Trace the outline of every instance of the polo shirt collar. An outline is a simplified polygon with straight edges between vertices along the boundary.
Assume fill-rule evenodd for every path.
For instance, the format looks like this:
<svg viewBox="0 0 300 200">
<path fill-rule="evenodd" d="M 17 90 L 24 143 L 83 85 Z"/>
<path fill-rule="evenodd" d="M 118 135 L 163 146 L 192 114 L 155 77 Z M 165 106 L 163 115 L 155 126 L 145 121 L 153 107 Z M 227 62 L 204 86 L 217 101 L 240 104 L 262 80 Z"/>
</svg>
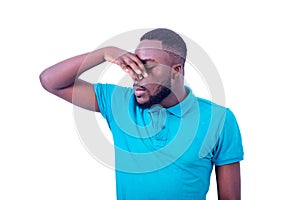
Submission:
<svg viewBox="0 0 300 200">
<path fill-rule="evenodd" d="M 178 117 L 182 117 L 184 115 L 191 109 L 194 104 L 195 100 L 196 102 L 196 98 L 193 94 L 190 88 L 188 87 L 186 87 L 187 91 L 188 91 L 188 95 L 179 103 L 171 107 L 167 108 L 167 111 Z"/>
</svg>

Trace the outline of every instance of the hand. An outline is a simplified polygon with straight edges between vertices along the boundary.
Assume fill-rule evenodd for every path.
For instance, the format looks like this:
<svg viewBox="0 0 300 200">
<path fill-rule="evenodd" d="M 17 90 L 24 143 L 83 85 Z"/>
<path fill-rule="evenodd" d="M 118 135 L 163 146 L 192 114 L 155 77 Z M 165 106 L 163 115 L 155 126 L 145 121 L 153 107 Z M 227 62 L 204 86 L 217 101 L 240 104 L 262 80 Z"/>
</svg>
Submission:
<svg viewBox="0 0 300 200">
<path fill-rule="evenodd" d="M 105 48 L 104 59 L 107 61 L 114 63 L 118 65 L 127 73 L 131 76 L 134 81 L 138 81 L 148 76 L 144 67 L 144 65 L 136 55 L 116 47 L 107 47 Z"/>
</svg>

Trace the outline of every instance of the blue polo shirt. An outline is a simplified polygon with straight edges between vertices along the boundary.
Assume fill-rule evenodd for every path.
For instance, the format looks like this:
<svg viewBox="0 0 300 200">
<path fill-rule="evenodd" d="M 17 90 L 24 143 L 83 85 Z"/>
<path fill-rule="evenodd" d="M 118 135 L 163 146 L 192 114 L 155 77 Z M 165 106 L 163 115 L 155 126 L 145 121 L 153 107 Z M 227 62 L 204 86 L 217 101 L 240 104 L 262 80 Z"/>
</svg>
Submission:
<svg viewBox="0 0 300 200">
<path fill-rule="evenodd" d="M 191 90 L 187 88 L 189 92 L 186 98 L 178 104 L 169 108 L 164 108 L 158 105 L 154 105 L 149 109 L 142 109 L 136 103 L 133 89 L 109 84 L 95 84 L 94 88 L 100 111 L 103 116 L 106 120 L 113 135 L 115 151 L 115 161 L 117 196 L 118 200 L 155 200 L 160 199 L 169 200 L 182 200 L 205 199 L 209 188 L 211 174 L 213 165 L 220 166 L 241 161 L 243 158 L 243 150 L 241 137 L 238 125 L 233 114 L 229 109 L 200 98 L 194 96 Z"/>
</svg>

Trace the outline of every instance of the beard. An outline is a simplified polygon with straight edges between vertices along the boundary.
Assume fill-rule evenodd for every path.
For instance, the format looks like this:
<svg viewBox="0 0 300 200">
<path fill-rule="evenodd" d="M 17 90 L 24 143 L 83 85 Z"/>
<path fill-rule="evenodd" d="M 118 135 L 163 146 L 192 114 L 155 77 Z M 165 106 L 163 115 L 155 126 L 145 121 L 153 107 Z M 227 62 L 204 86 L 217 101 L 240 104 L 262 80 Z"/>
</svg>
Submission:
<svg viewBox="0 0 300 200">
<path fill-rule="evenodd" d="M 171 94 L 171 88 L 170 90 L 171 84 L 171 80 L 168 80 L 166 84 L 165 84 L 166 86 L 161 85 L 158 87 L 158 91 L 155 95 L 151 95 L 149 96 L 149 100 L 146 102 L 141 104 L 135 99 L 136 102 L 139 107 L 144 109 L 149 108 L 151 108 L 153 105 L 158 104 L 168 96 Z"/>
</svg>

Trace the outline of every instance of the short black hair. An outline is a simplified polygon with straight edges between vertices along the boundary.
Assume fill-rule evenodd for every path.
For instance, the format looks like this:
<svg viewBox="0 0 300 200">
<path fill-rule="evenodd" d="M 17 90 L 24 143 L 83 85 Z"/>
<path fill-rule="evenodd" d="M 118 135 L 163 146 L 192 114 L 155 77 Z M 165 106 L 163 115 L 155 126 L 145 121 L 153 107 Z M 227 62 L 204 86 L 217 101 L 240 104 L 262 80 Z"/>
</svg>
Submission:
<svg viewBox="0 0 300 200">
<path fill-rule="evenodd" d="M 145 33 L 140 39 L 140 41 L 145 40 L 158 40 L 162 42 L 163 49 L 168 52 L 171 57 L 173 61 L 173 64 L 181 64 L 183 68 L 184 67 L 185 59 L 186 61 L 187 49 L 186 44 L 181 36 L 175 32 L 169 29 L 163 28 L 158 28 Z"/>
</svg>

